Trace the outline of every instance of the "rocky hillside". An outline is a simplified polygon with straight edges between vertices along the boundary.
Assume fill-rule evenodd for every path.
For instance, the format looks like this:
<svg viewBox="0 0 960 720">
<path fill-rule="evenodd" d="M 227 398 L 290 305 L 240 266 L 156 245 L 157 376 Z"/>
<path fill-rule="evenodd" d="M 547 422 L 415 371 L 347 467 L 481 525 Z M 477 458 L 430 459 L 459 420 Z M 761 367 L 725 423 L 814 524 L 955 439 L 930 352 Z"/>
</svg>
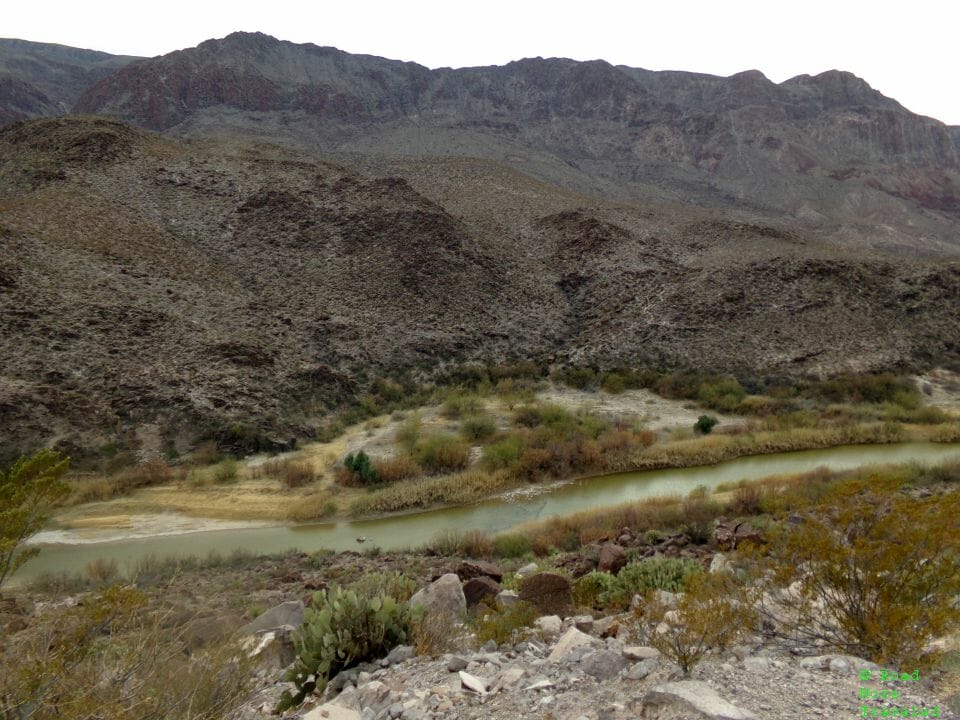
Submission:
<svg viewBox="0 0 960 720">
<path fill-rule="evenodd" d="M 331 404 L 355 391 L 358 369 L 377 374 L 450 360 L 498 361 L 525 356 L 548 362 L 675 365 L 785 374 L 902 367 L 950 362 L 960 347 L 960 265 L 953 261 L 911 260 L 880 252 L 851 253 L 805 235 L 793 226 L 758 223 L 744 215 L 666 204 L 604 202 L 549 185 L 493 162 L 457 159 L 367 163 L 360 169 L 249 141 L 174 140 L 107 119 L 63 118 L 16 123 L 0 131 L 0 414 L 7 444 L 58 441 L 67 448 L 90 447 L 145 424 L 157 424 L 168 438 L 183 439 L 241 424 L 281 439 L 308 434 Z"/>
<path fill-rule="evenodd" d="M 82 93 L 91 85 L 101 80 L 114 71 L 137 59 L 133 57 L 111 55 L 107 53 L 52 44 L 13 39 L 0 39 L 0 125 L 29 117 L 60 115 L 67 113 Z"/>
<path fill-rule="evenodd" d="M 502 162 L 548 182 L 593 195 L 644 199 L 741 209 L 803 227 L 808 232 L 839 242 L 884 246 L 904 253 L 956 251 L 960 196 L 955 129 L 910 112 L 848 72 L 830 71 L 814 77 L 802 75 L 776 85 L 754 70 L 727 78 L 684 72 L 655 72 L 597 62 L 534 58 L 495 67 L 430 70 L 421 66 L 306 44 L 298 45 L 256 33 L 238 33 L 126 67 L 90 87 L 76 103 L 76 112 L 107 114 L 153 129 L 184 135 L 243 134 L 279 141 L 304 149 L 422 157 L 473 156 Z"/>
</svg>

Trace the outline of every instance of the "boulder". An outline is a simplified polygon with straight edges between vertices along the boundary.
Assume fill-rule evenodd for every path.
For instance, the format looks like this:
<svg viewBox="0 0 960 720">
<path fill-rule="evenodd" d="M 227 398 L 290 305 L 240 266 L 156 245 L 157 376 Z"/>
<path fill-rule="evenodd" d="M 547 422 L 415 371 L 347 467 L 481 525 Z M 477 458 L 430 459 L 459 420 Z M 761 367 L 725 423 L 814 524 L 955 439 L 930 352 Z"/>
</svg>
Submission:
<svg viewBox="0 0 960 720">
<path fill-rule="evenodd" d="M 466 611 L 467 606 L 466 601 L 459 577 L 455 574 L 447 573 L 413 595 L 408 602 L 409 607 L 423 606 L 427 615 L 448 614 L 454 622 L 460 622 Z"/>
<path fill-rule="evenodd" d="M 519 599 L 532 605 L 544 614 L 554 614 L 565 617 L 571 613 L 573 605 L 572 588 L 571 582 L 564 576 L 554 573 L 542 572 L 520 580 Z"/>
<path fill-rule="evenodd" d="M 478 577 L 488 577 L 498 582 L 502 580 L 503 572 L 497 565 L 480 560 L 465 560 L 459 564 L 455 572 L 463 582 Z"/>
<path fill-rule="evenodd" d="M 756 716 L 750 712 L 737 707 L 723 699 L 705 682 L 690 680 L 668 683 L 656 686 L 646 693 L 642 699 L 640 710 L 640 717 L 653 720 L 757 720 Z"/>
<path fill-rule="evenodd" d="M 722 553 L 716 553 L 712 559 L 709 568 L 709 573 L 724 573 L 733 571 L 732 565 L 727 557 Z"/>
<path fill-rule="evenodd" d="M 293 640 L 293 633 L 296 629 L 291 626 L 284 626 L 279 628 L 262 632 L 251 638 L 247 638 L 245 642 L 248 657 L 254 660 L 259 669 L 270 672 L 282 670 L 295 661 L 297 655 Z"/>
<path fill-rule="evenodd" d="M 552 638 L 560 634 L 562 627 L 562 622 L 559 616 L 553 615 L 537 618 L 534 622 L 534 626 L 542 632 L 545 637 Z"/>
<path fill-rule="evenodd" d="M 585 673 L 602 681 L 609 680 L 617 676 L 629 664 L 622 654 L 612 650 L 603 649 L 585 655 L 580 662 L 580 669 Z"/>
<path fill-rule="evenodd" d="M 637 681 L 645 679 L 651 672 L 656 669 L 658 662 L 657 658 L 648 658 L 635 663 L 630 668 L 625 674 L 626 679 Z"/>
<path fill-rule="evenodd" d="M 636 661 L 660 657 L 660 651 L 652 647 L 644 646 L 627 646 L 622 649 L 622 654 L 627 660 Z"/>
<path fill-rule="evenodd" d="M 599 640 L 576 629 L 577 628 L 571 627 L 560 637 L 547 659 L 552 662 L 556 662 L 562 660 L 573 653 L 577 648 L 588 646 L 598 646 L 601 644 Z"/>
<path fill-rule="evenodd" d="M 714 521 L 714 541 L 722 550 L 734 549 L 743 542 L 764 543 L 765 539 L 760 531 L 752 526 L 749 522 L 735 522 L 721 516 Z"/>
<path fill-rule="evenodd" d="M 240 628 L 238 632 L 242 636 L 251 636 L 263 631 L 267 631 L 285 626 L 291 626 L 297 629 L 304 621 L 304 603 L 298 600 L 285 602 L 271 608 L 263 613 L 254 620 Z"/>
<path fill-rule="evenodd" d="M 459 671 L 459 677 L 463 688 L 482 695 L 486 693 L 490 683 L 488 679 L 478 677 L 463 671 Z"/>
<path fill-rule="evenodd" d="M 468 580 L 463 584 L 462 589 L 466 601 L 467 607 L 473 607 L 485 600 L 490 601 L 495 598 L 501 590 L 500 584 L 488 576 L 478 576 Z"/>
<path fill-rule="evenodd" d="M 448 672 L 458 672 L 466 669 L 469 665 L 469 661 L 461 656 L 453 655 L 448 662 L 446 667 Z"/>
<path fill-rule="evenodd" d="M 615 574 L 627 564 L 627 554 L 625 549 L 618 544 L 610 543 L 605 543 L 600 550 L 598 564 L 598 570 Z"/>
<path fill-rule="evenodd" d="M 496 601 L 501 605 L 505 607 L 516 604 L 519 600 L 519 596 L 517 592 L 512 590 L 503 590 L 497 594 Z"/>
</svg>

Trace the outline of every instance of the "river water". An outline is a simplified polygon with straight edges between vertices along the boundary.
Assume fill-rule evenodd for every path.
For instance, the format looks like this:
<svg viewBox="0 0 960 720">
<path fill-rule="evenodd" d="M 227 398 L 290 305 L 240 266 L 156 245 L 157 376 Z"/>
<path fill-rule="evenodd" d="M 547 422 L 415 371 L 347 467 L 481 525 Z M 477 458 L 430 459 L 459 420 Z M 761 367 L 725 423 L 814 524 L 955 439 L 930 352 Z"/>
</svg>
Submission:
<svg viewBox="0 0 960 720">
<path fill-rule="evenodd" d="M 551 486 L 530 486 L 535 495 L 512 494 L 472 505 L 362 521 L 294 525 L 223 530 L 85 544 L 43 544 L 41 553 L 21 568 L 12 579 L 17 584 L 44 572 L 81 571 L 86 563 L 98 558 L 116 559 L 124 570 L 143 556 L 203 556 L 214 551 L 226 556 L 238 549 L 264 554 L 296 549 L 311 551 L 325 548 L 333 550 L 364 549 L 377 546 L 384 550 L 423 545 L 438 533 L 446 530 L 500 532 L 529 521 L 659 496 L 685 494 L 701 485 L 711 489 L 722 483 L 763 478 L 772 475 L 806 472 L 821 467 L 842 471 L 864 465 L 913 462 L 936 463 L 951 459 L 960 460 L 960 444 L 908 443 L 903 444 L 853 446 L 746 457 L 710 466 L 623 473 L 586 478 Z M 356 543 L 359 536 L 368 538 L 363 546 Z"/>
</svg>

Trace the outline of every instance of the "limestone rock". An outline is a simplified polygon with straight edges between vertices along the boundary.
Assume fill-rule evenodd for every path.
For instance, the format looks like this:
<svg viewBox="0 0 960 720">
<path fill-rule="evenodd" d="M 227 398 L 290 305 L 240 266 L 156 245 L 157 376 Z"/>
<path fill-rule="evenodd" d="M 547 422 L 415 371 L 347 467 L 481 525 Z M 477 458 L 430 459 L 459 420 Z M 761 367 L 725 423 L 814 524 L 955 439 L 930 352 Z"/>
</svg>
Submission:
<svg viewBox="0 0 960 720">
<path fill-rule="evenodd" d="M 733 705 L 722 698 L 705 682 L 690 680 L 668 683 L 656 686 L 645 694 L 641 702 L 640 717 L 652 720 L 757 720 L 755 715 Z"/>
<path fill-rule="evenodd" d="M 565 577 L 559 574 L 543 572 L 524 578 L 520 582 L 519 596 L 522 601 L 529 603 L 545 614 L 554 614 L 564 617 L 570 614 L 573 606 L 572 589 L 571 582 Z"/>
<path fill-rule="evenodd" d="M 300 601 L 289 601 L 270 608 L 251 622 L 245 625 L 238 631 L 241 636 L 255 635 L 256 633 L 286 626 L 298 627 L 303 623 L 304 615 L 304 603 Z"/>
<path fill-rule="evenodd" d="M 464 671 L 460 671 L 459 676 L 463 687 L 473 692 L 480 694 L 486 694 L 488 688 L 490 684 L 489 680 L 475 676 Z"/>
<path fill-rule="evenodd" d="M 535 563 L 529 563 L 516 570 L 515 574 L 519 577 L 524 577 L 536 573 L 538 569 L 538 565 Z"/>
<path fill-rule="evenodd" d="M 573 653 L 575 649 L 584 646 L 600 645 L 600 641 L 593 637 L 585 634 L 571 626 L 559 639 L 548 657 L 548 661 L 555 662 L 563 659 Z"/>
<path fill-rule="evenodd" d="M 560 634 L 563 627 L 561 619 L 555 615 L 538 617 L 534 622 L 534 626 L 541 631 L 546 638 L 553 638 Z"/>
<path fill-rule="evenodd" d="M 661 653 L 656 648 L 644 646 L 627 646 L 622 649 L 622 656 L 628 660 L 636 661 L 659 657 Z"/>
<path fill-rule="evenodd" d="M 629 664 L 620 652 L 603 649 L 584 656 L 580 663 L 580 667 L 583 672 L 602 681 L 610 680 L 617 675 Z"/>
<path fill-rule="evenodd" d="M 496 597 L 496 601 L 504 607 L 516 604 L 519 600 L 519 596 L 517 592 L 512 590 L 501 590 Z"/>
<path fill-rule="evenodd" d="M 657 658 L 648 658 L 637 662 L 631 666 L 629 670 L 624 674 L 627 679 L 637 681 L 645 679 L 656 667 L 658 663 Z"/>
<path fill-rule="evenodd" d="M 466 600 L 458 575 L 451 573 L 447 573 L 413 595 L 408 602 L 409 607 L 423 606 L 428 615 L 441 614 L 447 614 L 456 622 L 460 621 L 467 608 Z"/>
</svg>

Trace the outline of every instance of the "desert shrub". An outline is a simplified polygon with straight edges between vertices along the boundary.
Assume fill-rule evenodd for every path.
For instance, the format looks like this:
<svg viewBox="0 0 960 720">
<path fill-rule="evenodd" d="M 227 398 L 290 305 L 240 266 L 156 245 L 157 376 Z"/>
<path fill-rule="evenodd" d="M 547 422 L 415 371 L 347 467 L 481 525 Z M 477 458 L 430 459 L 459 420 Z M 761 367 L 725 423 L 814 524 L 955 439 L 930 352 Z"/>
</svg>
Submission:
<svg viewBox="0 0 960 720">
<path fill-rule="evenodd" d="M 683 596 L 679 599 L 675 610 L 651 595 L 647 597 L 642 609 L 641 623 L 646 643 L 660 651 L 662 655 L 676 663 L 686 675 L 711 648 L 725 648 L 739 636 L 756 626 L 756 615 L 754 611 L 755 592 L 739 584 L 727 573 L 701 573 L 688 578 Z"/>
<path fill-rule="evenodd" d="M 484 498 L 495 492 L 507 489 L 513 484 L 512 480 L 504 471 L 492 473 L 476 471 L 469 471 L 460 473 L 413 479 L 396 483 L 371 492 L 353 502 L 350 507 L 350 514 L 356 517 L 379 513 L 394 512 L 416 508 L 423 508 L 438 504 L 464 504 Z"/>
<path fill-rule="evenodd" d="M 496 424 L 492 417 L 486 414 L 477 413 L 464 418 L 461 427 L 461 433 L 468 441 L 483 441 L 488 439 L 494 435 L 496 431 Z"/>
<path fill-rule="evenodd" d="M 778 586 L 784 588 L 796 583 L 789 592 L 780 593 L 780 601 L 790 609 L 784 631 L 797 642 L 828 645 L 842 652 L 882 663 L 914 662 L 923 655 L 927 641 L 958 625 L 960 611 L 951 604 L 960 590 L 960 554 L 955 541 L 960 531 L 960 492 L 951 491 L 920 499 L 897 491 L 903 478 L 872 476 L 835 484 L 821 504 L 813 507 L 804 523 L 785 523 L 772 540 L 761 567 L 771 570 Z"/>
<path fill-rule="evenodd" d="M 280 475 L 282 483 L 289 489 L 299 488 L 317 481 L 317 474 L 312 464 L 306 461 L 292 461 L 284 464 Z"/>
<path fill-rule="evenodd" d="M 706 496 L 705 487 L 701 486 L 687 496 L 681 504 L 680 509 L 682 519 L 679 529 L 690 537 L 692 542 L 699 544 L 704 544 L 710 540 L 713 522 L 723 511 L 722 505 Z"/>
<path fill-rule="evenodd" d="M 516 473 L 519 477 L 531 482 L 538 480 L 551 469 L 554 459 L 554 455 L 548 450 L 541 448 L 528 448 L 523 452 L 518 461 L 516 467 Z"/>
<path fill-rule="evenodd" d="M 493 537 L 493 556 L 501 558 L 518 558 L 523 557 L 530 553 L 532 549 L 530 540 L 526 535 L 519 533 L 507 533 Z"/>
<path fill-rule="evenodd" d="M 724 412 L 734 412 L 746 396 L 746 392 L 736 379 L 727 377 L 700 382 L 697 392 L 697 398 L 700 403 L 708 408 Z"/>
<path fill-rule="evenodd" d="M 427 472 L 436 473 L 447 472 L 465 469 L 469 463 L 469 455 L 470 449 L 468 445 L 454 436 L 447 433 L 439 432 L 431 435 L 420 442 L 415 451 L 415 459 Z"/>
<path fill-rule="evenodd" d="M 488 371 L 490 379 L 494 382 L 505 379 L 537 380 L 544 374 L 539 366 L 532 361 L 520 361 L 516 362 L 491 366 Z"/>
<path fill-rule="evenodd" d="M 395 436 L 395 440 L 400 447 L 408 453 L 412 453 L 420 439 L 422 432 L 422 421 L 419 413 L 414 413 L 403 422 L 397 430 Z"/>
<path fill-rule="evenodd" d="M 423 475 L 423 470 L 412 457 L 402 455 L 393 458 L 378 460 L 373 465 L 374 471 L 379 482 L 385 484 L 389 484 Z"/>
<path fill-rule="evenodd" d="M 482 408 L 482 400 L 476 395 L 459 391 L 453 391 L 448 395 L 440 411 L 442 416 L 452 419 L 460 418 L 466 415 L 475 414 L 479 412 Z"/>
<path fill-rule="evenodd" d="M 517 602 L 506 606 L 499 605 L 488 612 L 483 613 L 475 617 L 472 623 L 477 642 L 481 645 L 491 639 L 499 645 L 506 644 L 515 644 L 524 638 L 529 632 L 530 627 L 540 614 L 536 608 L 524 602 Z"/>
<path fill-rule="evenodd" d="M 715 417 L 707 415 L 701 415 L 693 426 L 695 430 L 704 435 L 710 434 L 719 421 Z"/>
<path fill-rule="evenodd" d="M 194 464 L 206 466 L 217 462 L 222 459 L 220 451 L 216 443 L 210 441 L 199 444 L 190 454 L 190 462 Z"/>
<path fill-rule="evenodd" d="M 582 576 L 573 586 L 573 597 L 575 602 L 579 607 L 590 608 L 602 608 L 601 599 L 613 590 L 617 582 L 616 577 L 608 572 L 594 571 Z"/>
<path fill-rule="evenodd" d="M 491 471 L 510 468 L 518 461 L 523 452 L 525 444 L 524 438 L 519 434 L 510 435 L 499 441 L 485 446 L 483 450 L 482 463 L 485 468 Z"/>
<path fill-rule="evenodd" d="M 62 478 L 69 466 L 69 460 L 50 450 L 42 450 L 30 457 L 22 456 L 12 464 L 6 472 L 0 471 L 0 587 L 10 574 L 40 551 L 36 546 L 24 549 L 21 543 L 41 529 L 47 520 L 53 505 L 69 495 L 70 487 Z"/>
<path fill-rule="evenodd" d="M 296 522 L 307 522 L 329 518 L 336 514 L 338 507 L 327 490 L 313 492 L 292 499 L 286 507 L 286 519 Z"/>
<path fill-rule="evenodd" d="M 433 553 L 443 556 L 462 556 L 478 558 L 491 558 L 494 553 L 494 540 L 484 532 L 476 530 L 467 531 L 451 530 L 439 531 L 431 540 L 428 546 Z"/>
<path fill-rule="evenodd" d="M 917 407 L 921 399 L 919 391 L 911 380 L 887 373 L 873 374 L 843 375 L 809 385 L 804 391 L 807 396 L 836 403 L 873 403 L 877 404 L 888 402 L 907 408 Z"/>
<path fill-rule="evenodd" d="M 137 488 L 169 483 L 174 479 L 174 473 L 171 467 L 161 459 L 157 458 L 146 461 L 120 471 L 110 478 L 115 494 L 123 494 Z"/>
<path fill-rule="evenodd" d="M 600 386 L 603 391 L 612 394 L 620 394 L 626 391 L 628 383 L 626 378 L 621 374 L 616 372 L 610 372 L 602 375 Z"/>
<path fill-rule="evenodd" d="M 734 491 L 729 506 L 730 510 L 737 515 L 753 515 L 759 513 L 761 509 L 762 488 L 755 484 L 745 483 L 738 486 Z"/>
<path fill-rule="evenodd" d="M 233 716 L 248 697 L 253 685 L 253 661 L 231 644 L 212 643 L 201 649 L 191 648 L 183 634 L 165 624 L 166 614 L 149 607 L 147 597 L 136 589 L 114 586 L 87 598 L 77 607 L 58 611 L 54 624 L 32 628 L 0 643 L 0 718 L 80 720 L 86 718 L 176 718 L 184 720 L 208 720 Z"/>
<path fill-rule="evenodd" d="M 328 680 L 341 671 L 366 661 L 376 660 L 410 637 L 412 616 L 410 609 L 390 596 L 380 595 L 369 599 L 354 591 L 335 587 L 328 591 L 320 591 L 313 596 L 312 606 L 306 609 L 304 621 L 294 639 L 298 659 L 284 679 L 295 684 L 297 691 L 295 696 L 285 690 L 279 709 L 284 710 L 301 703 L 307 694 L 325 689 Z"/>
<path fill-rule="evenodd" d="M 90 477 L 88 478 L 72 478 L 71 483 L 71 494 L 68 501 L 71 505 L 108 500 L 116 495 L 114 484 L 109 479 L 100 477 Z"/>
<path fill-rule="evenodd" d="M 597 372 L 590 368 L 580 368 L 573 367 L 563 369 L 554 373 L 552 377 L 555 381 L 563 383 L 569 387 L 581 390 L 595 389 L 597 381 Z"/>
<path fill-rule="evenodd" d="M 367 485 L 376 483 L 378 479 L 375 468 L 373 466 L 369 457 L 363 450 L 355 454 L 351 453 L 344 458 L 343 465 L 344 473 L 338 474 L 338 478 L 343 484 L 350 485 Z"/>
<path fill-rule="evenodd" d="M 362 597 L 370 599 L 380 596 L 388 596 L 401 603 L 406 602 L 417 590 L 416 582 L 410 577 L 398 571 L 376 572 L 372 571 L 365 573 L 350 585 L 349 589 L 354 591 Z"/>
<path fill-rule="evenodd" d="M 656 392 L 663 397 L 671 399 L 693 399 L 697 397 L 702 379 L 700 375 L 681 371 L 675 371 L 661 377 L 655 387 Z"/>
<path fill-rule="evenodd" d="M 218 484 L 222 483 L 231 482 L 237 479 L 239 470 L 239 462 L 232 458 L 228 458 L 214 465 L 210 470 L 213 481 Z"/>
<path fill-rule="evenodd" d="M 702 572 L 702 567 L 696 560 L 685 558 L 672 558 L 661 556 L 654 557 L 630 563 L 623 567 L 615 577 L 615 584 L 600 596 L 599 600 L 604 607 L 626 608 L 635 594 L 643 595 L 652 590 L 659 589 L 671 592 L 683 592 L 690 578 Z"/>
<path fill-rule="evenodd" d="M 114 583 L 121 577 L 117 560 L 112 558 L 96 558 L 85 565 L 83 571 L 85 576 L 91 580 L 97 587 L 105 587 Z"/>
<path fill-rule="evenodd" d="M 458 646 L 458 636 L 460 632 L 455 620 L 449 613 L 423 613 L 413 618 L 411 622 L 411 641 L 416 653 L 420 655 L 435 658 L 445 653 L 455 651 Z"/>
<path fill-rule="evenodd" d="M 403 386 L 399 383 L 393 380 L 386 378 L 375 378 L 371 385 L 371 392 L 376 398 L 379 405 L 385 405 L 399 402 L 404 399 L 407 393 Z"/>
</svg>

